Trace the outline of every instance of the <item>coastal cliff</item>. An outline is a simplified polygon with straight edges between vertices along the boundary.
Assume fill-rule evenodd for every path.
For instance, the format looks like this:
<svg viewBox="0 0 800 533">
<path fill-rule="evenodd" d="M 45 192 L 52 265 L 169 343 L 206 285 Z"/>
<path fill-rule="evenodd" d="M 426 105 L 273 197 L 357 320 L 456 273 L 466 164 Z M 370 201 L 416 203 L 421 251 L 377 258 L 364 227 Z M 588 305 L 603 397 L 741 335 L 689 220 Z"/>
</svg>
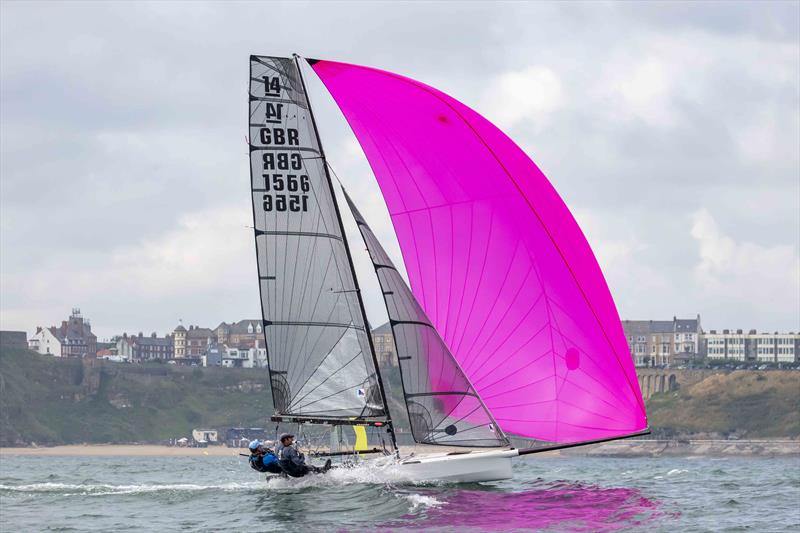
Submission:
<svg viewBox="0 0 800 533">
<path fill-rule="evenodd" d="M 784 370 L 756 371 L 749 370 L 716 371 L 685 371 L 685 377 L 680 371 L 670 372 L 676 376 L 677 382 L 675 389 L 653 394 L 646 401 L 649 422 L 654 436 L 658 438 L 679 438 L 690 437 L 710 439 L 728 438 L 749 439 L 779 438 L 795 438 L 800 436 L 800 370 Z"/>
<path fill-rule="evenodd" d="M 207 368 L 185 368 L 164 364 L 137 365 L 106 362 L 94 359 L 58 358 L 44 356 L 25 350 L 3 350 L 0 354 L 0 446 L 11 446 L 35 442 L 41 444 L 161 442 L 177 436 L 185 436 L 198 427 L 262 426 L 272 410 L 267 372 L 262 370 Z"/>
<path fill-rule="evenodd" d="M 132 364 L 112 363 L 94 359 L 58 358 L 44 356 L 25 350 L 3 350 L 0 354 L 0 446 L 26 445 L 33 442 L 41 444 L 108 443 L 158 443 L 174 437 L 185 436 L 197 427 L 263 426 L 272 410 L 267 371 L 261 369 L 187 368 L 164 364 Z M 653 371 L 643 371 L 640 376 L 648 387 L 647 409 L 653 436 L 658 439 L 797 439 L 800 435 L 800 371 L 775 371 L 692 372 L 671 371 L 664 377 Z M 388 379 L 390 392 L 398 392 L 399 385 Z M 392 399 L 393 411 L 400 412 L 400 404 Z M 650 390 L 650 381 L 660 383 Z"/>
</svg>

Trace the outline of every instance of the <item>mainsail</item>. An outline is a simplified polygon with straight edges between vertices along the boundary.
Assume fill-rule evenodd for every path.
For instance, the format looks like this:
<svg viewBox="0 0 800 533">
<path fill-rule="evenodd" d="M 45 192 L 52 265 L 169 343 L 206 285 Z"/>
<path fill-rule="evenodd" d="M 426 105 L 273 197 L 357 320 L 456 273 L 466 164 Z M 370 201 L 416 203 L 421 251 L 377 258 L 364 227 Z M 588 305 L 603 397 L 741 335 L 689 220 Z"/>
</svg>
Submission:
<svg viewBox="0 0 800 533">
<path fill-rule="evenodd" d="M 406 283 L 346 191 L 345 196 L 365 243 L 377 275 L 387 308 L 401 373 L 401 378 L 413 436 L 417 443 L 478 447 L 506 446 L 508 442 L 422 309 Z"/>
<path fill-rule="evenodd" d="M 554 443 L 580 442 L 629 435 L 647 428 L 646 415 L 633 365 L 614 302 L 589 245 L 563 201 L 536 165 L 502 132 L 477 113 L 442 92 L 411 79 L 375 69 L 328 61 L 308 60 L 346 116 L 378 180 L 394 224 L 414 294 L 502 429 L 510 433 Z"/>
<path fill-rule="evenodd" d="M 387 414 L 361 300 L 339 214 L 304 86 L 296 61 L 286 58 L 251 56 L 249 85 L 251 186 L 261 301 L 274 404 L 277 414 L 352 421 L 373 418 L 386 419 Z"/>
</svg>

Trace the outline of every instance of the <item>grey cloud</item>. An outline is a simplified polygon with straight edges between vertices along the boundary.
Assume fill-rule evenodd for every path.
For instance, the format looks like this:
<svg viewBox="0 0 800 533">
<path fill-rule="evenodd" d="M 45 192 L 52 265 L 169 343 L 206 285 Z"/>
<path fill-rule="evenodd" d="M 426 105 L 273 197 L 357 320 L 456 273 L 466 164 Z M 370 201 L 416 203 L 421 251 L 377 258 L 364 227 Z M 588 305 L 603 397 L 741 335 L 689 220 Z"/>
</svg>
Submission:
<svg viewBox="0 0 800 533">
<path fill-rule="evenodd" d="M 3 327 L 26 328 L 57 322 L 74 303 L 82 306 L 102 335 L 141 329 L 163 331 L 180 318 L 202 325 L 258 313 L 257 288 L 247 230 L 228 229 L 235 244 L 230 258 L 216 257 L 224 241 L 221 228 L 207 227 L 209 241 L 194 244 L 213 260 L 213 279 L 199 290 L 158 288 L 179 273 L 172 268 L 157 281 L 158 264 L 135 273 L 141 286 L 131 287 L 117 258 L 133 251 L 143 254 L 171 232 L 190 234 L 182 225 L 186 216 L 250 211 L 245 140 L 247 56 L 251 53 L 302 54 L 377 66 L 429 82 L 477 109 L 492 79 L 533 64 L 550 68 L 560 79 L 568 98 L 544 128 L 522 123 L 509 132 L 540 164 L 573 210 L 590 212 L 604 228 L 586 230 L 598 250 L 608 243 L 636 243 L 636 247 L 607 273 L 622 314 L 635 319 L 707 312 L 706 324 L 791 329 L 800 319 L 796 312 L 759 316 L 758 310 L 699 295 L 693 275 L 699 252 L 690 234 L 692 213 L 706 206 L 725 235 L 766 246 L 796 245 L 800 165 L 795 147 L 800 140 L 798 101 L 797 3 L 744 4 L 514 3 L 268 3 L 2 3 L 0 19 L 0 224 Z M 664 96 L 675 123 L 663 128 L 632 117 L 607 79 L 630 77 L 647 58 L 662 62 L 678 78 Z M 348 186 L 372 180 L 364 162 L 352 165 L 336 152 L 352 134 L 322 85 L 311 75 L 308 79 L 328 155 Z M 761 127 L 776 139 L 767 159 L 748 159 L 738 135 L 751 126 L 757 141 Z M 679 76 L 696 49 L 709 55 L 709 65 Z M 396 253 L 388 220 L 370 221 Z M 86 281 L 71 283 L 69 274 L 103 280 L 102 291 Z M 381 312 L 375 287 L 368 305 L 373 316 Z M 187 278 L 203 277 L 202 263 L 192 266 Z M 370 203 L 375 184 L 357 190 Z M 104 272 L 121 275 L 117 290 Z M 362 261 L 358 273 L 369 276 L 369 264 Z M 795 301 L 789 294 L 781 309 L 789 309 Z"/>
</svg>

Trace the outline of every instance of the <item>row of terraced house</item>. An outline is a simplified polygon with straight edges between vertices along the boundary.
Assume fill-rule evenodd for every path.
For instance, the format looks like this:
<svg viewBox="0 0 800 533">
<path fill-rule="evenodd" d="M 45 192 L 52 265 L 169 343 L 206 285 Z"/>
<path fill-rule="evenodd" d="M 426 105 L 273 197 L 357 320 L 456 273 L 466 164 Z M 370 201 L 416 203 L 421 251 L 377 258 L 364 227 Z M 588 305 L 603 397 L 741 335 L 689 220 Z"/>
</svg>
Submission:
<svg viewBox="0 0 800 533">
<path fill-rule="evenodd" d="M 760 332 L 751 329 L 745 334 L 742 329 L 734 330 L 729 329 L 702 331 L 700 315 L 695 318 L 682 320 L 674 316 L 672 320 L 626 320 L 622 322 L 631 355 L 636 366 L 645 367 L 659 367 L 687 365 L 699 359 L 707 359 L 711 361 L 736 363 L 779 364 L 793 364 L 800 361 L 800 333 Z"/>
<path fill-rule="evenodd" d="M 118 362 L 139 362 L 156 361 L 189 366 L 267 368 L 267 351 L 262 322 L 258 319 L 247 319 L 229 323 L 223 322 L 213 329 L 193 325 L 185 326 L 180 324 L 170 333 L 160 336 L 154 332 L 148 335 L 141 332 L 134 334 L 123 333 L 111 338 L 109 342 L 99 342 L 91 329 L 90 321 L 81 316 L 80 310 L 76 308 L 67 320 L 57 327 L 38 327 L 35 334 L 26 342 L 29 348 L 42 354 L 55 356 L 96 357 Z M 379 362 L 396 365 L 393 335 L 388 323 L 372 331 Z M 20 345 L 26 337 L 25 332 L 3 332 L 3 339 L 13 339 Z"/>
<path fill-rule="evenodd" d="M 187 327 L 179 325 L 171 332 L 161 337 L 154 332 L 148 335 L 141 333 L 130 335 L 126 332 L 111 338 L 109 342 L 98 342 L 96 335 L 92 333 L 90 321 L 82 316 L 80 310 L 76 308 L 60 326 L 46 327 L 37 327 L 35 332 L 27 341 L 27 347 L 41 354 L 59 357 L 97 357 L 118 362 L 135 362 L 158 361 L 180 365 L 261 368 L 267 367 L 266 347 L 261 321 L 257 319 L 245 320 L 229 323 L 223 322 L 213 329 L 191 325 Z M 4 337 L 17 339 L 13 334 L 24 337 L 25 332 L 2 332 L 11 334 Z"/>
<path fill-rule="evenodd" d="M 223 322 L 213 329 L 190 325 L 186 327 L 180 324 L 165 336 L 123 333 L 106 342 L 99 342 L 91 330 L 90 321 L 82 316 L 79 309 L 73 309 L 72 315 L 59 326 L 39 327 L 28 341 L 29 348 L 43 354 L 78 357 L 93 356 L 121 362 L 160 361 L 180 365 L 261 368 L 267 367 L 267 350 L 261 319 L 248 319 L 229 323 Z M 800 360 L 800 334 L 735 330 L 703 331 L 700 316 L 691 319 L 653 320 L 623 320 L 622 325 L 634 364 L 641 367 L 655 367 L 680 366 L 704 359 L 729 363 L 794 364 Z M 373 330 L 372 335 L 379 363 L 397 365 L 392 329 L 387 323 Z M 24 338 L 24 332 L 3 332 L 5 339 Z"/>
</svg>

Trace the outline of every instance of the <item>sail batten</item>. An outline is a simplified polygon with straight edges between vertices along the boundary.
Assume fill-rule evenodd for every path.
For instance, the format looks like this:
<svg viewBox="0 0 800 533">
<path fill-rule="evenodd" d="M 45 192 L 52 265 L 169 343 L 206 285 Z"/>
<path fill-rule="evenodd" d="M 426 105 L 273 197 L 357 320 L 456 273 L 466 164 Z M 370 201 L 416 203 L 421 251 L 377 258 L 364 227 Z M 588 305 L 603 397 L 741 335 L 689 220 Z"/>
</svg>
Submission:
<svg viewBox="0 0 800 533">
<path fill-rule="evenodd" d="M 365 318 L 335 198 L 322 156 L 323 152 L 298 65 L 290 58 L 251 56 L 249 92 L 249 132 L 251 185 L 256 249 L 264 334 L 266 340 L 272 392 L 276 415 L 312 418 L 373 419 L 389 420 Z"/>
<path fill-rule="evenodd" d="M 413 293 L 490 410 L 498 413 L 503 431 L 547 442 L 564 443 L 627 435 L 647 427 L 644 405 L 614 302 L 589 245 L 569 211 L 542 172 L 504 133 L 471 109 L 438 90 L 408 78 L 375 69 L 322 60 L 312 65 L 345 115 L 365 153 L 382 190 L 398 238 Z"/>
</svg>

